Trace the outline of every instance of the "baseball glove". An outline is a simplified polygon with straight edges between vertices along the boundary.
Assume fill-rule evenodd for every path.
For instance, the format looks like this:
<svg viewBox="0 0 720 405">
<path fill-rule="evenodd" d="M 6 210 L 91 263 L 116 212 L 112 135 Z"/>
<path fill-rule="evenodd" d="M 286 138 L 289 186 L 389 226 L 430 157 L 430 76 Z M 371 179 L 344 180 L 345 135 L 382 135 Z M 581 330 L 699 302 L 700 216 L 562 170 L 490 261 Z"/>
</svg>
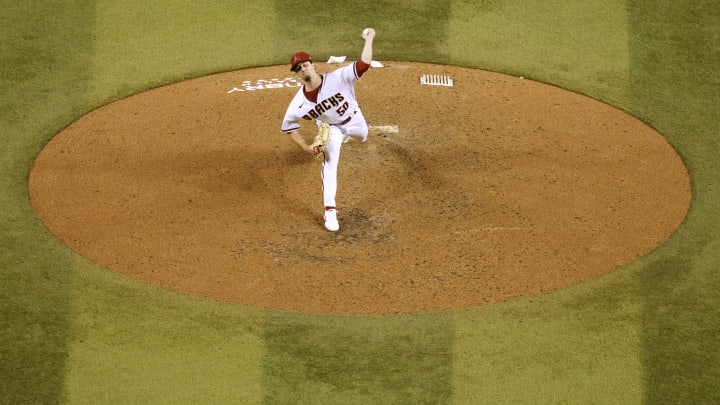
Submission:
<svg viewBox="0 0 720 405">
<path fill-rule="evenodd" d="M 318 131 L 311 145 L 310 146 L 318 153 L 322 151 L 324 146 L 328 144 L 330 139 L 330 125 L 326 123 L 323 123 L 318 127 Z"/>
</svg>

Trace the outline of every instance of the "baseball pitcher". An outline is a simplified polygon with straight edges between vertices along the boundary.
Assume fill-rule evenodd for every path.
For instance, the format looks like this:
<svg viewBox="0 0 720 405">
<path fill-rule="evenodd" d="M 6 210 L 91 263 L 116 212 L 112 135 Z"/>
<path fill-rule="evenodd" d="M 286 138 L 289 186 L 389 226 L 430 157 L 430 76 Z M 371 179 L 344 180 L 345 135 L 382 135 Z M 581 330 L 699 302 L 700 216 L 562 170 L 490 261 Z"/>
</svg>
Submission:
<svg viewBox="0 0 720 405">
<path fill-rule="evenodd" d="M 299 77 L 303 84 L 290 103 L 282 123 L 281 131 L 287 134 L 303 151 L 314 155 L 323 154 L 324 158 L 321 170 L 325 226 L 330 232 L 339 230 L 336 200 L 338 163 L 342 144 L 350 139 L 366 142 L 368 134 L 368 126 L 356 100 L 354 85 L 371 66 L 375 29 L 367 28 L 361 33 L 365 43 L 359 60 L 329 73 L 319 74 L 311 56 L 303 51 L 293 55 L 290 60 L 291 70 Z M 299 132 L 302 120 L 313 122 L 317 127 L 317 134 L 313 142 L 308 144 Z"/>
</svg>

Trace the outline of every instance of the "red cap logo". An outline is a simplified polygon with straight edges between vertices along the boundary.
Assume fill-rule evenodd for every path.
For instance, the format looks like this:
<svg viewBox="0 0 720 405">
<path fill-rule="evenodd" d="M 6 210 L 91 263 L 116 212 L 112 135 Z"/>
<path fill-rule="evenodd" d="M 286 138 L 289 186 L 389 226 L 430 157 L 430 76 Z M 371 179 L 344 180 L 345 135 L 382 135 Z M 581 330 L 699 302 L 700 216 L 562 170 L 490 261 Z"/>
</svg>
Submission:
<svg viewBox="0 0 720 405">
<path fill-rule="evenodd" d="M 312 57 L 308 54 L 304 52 L 298 52 L 291 57 L 290 62 L 291 67 L 291 71 L 295 71 L 296 66 L 300 63 L 307 61 L 311 61 L 312 63 Z"/>
</svg>

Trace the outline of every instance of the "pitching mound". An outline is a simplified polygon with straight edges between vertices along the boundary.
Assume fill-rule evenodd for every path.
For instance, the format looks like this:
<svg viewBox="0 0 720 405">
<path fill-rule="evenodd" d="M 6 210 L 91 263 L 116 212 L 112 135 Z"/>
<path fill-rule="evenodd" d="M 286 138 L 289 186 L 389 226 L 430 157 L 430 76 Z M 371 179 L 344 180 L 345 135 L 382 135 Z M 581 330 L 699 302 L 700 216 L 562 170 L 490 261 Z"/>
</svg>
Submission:
<svg viewBox="0 0 720 405">
<path fill-rule="evenodd" d="M 110 270 L 170 289 L 247 305 L 296 311 L 347 314 L 407 313 L 473 307 L 561 288 L 611 272 L 663 243 L 685 218 L 691 198 L 689 177 L 683 162 L 662 136 L 638 120 L 610 106 L 555 87 L 489 72 L 437 65 L 397 62 L 369 72 L 357 85 L 358 98 L 372 130 L 367 144 L 347 143 L 340 159 L 338 200 L 341 231 L 332 234 L 323 228 L 319 161 L 302 153 L 279 129 L 284 112 L 298 85 L 285 66 L 251 69 L 209 76 L 148 91 L 97 109 L 58 134 L 39 154 L 30 175 L 29 190 L 34 208 L 51 232 L 79 254 Z M 422 75 L 444 75 L 453 79 L 453 87 L 420 84 Z M 319 72 L 335 68 L 318 63 Z"/>
</svg>

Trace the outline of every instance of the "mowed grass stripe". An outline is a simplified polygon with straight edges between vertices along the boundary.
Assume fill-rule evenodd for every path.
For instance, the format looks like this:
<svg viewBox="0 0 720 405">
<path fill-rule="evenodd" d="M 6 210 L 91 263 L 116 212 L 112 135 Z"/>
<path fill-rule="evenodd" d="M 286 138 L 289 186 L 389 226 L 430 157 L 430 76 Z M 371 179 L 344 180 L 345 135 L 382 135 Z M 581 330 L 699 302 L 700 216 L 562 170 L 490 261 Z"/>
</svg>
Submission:
<svg viewBox="0 0 720 405">
<path fill-rule="evenodd" d="M 67 368 L 66 395 L 70 403 L 109 403 L 217 402 L 256 403 L 261 395 L 262 312 L 252 308 L 220 304 L 163 290 L 127 279 L 79 259 L 74 265 L 82 269 L 74 280 L 72 342 Z M 273 15 L 272 3 L 263 1 L 238 2 L 188 3 L 181 6 L 172 1 L 148 2 L 137 1 L 123 2 L 98 1 L 95 19 L 91 85 L 88 89 L 93 105 L 97 106 L 156 86 L 213 72 L 269 63 L 273 37 L 271 20 Z"/>
<path fill-rule="evenodd" d="M 617 106 L 622 106 L 625 102 L 629 71 L 628 38 L 625 7 L 625 0 L 605 0 L 601 6 L 578 0 L 572 1 L 559 0 L 530 2 L 515 1 L 509 2 L 493 1 L 479 2 L 464 0 L 456 0 L 452 2 L 449 51 L 452 63 L 501 72 L 553 84 L 585 94 Z"/>
<path fill-rule="evenodd" d="M 459 311 L 455 316 L 454 373 L 454 392 L 459 403 L 585 402 L 589 399 L 605 398 L 617 403 L 637 403 L 642 399 L 643 385 L 640 358 L 640 306 L 634 299 L 639 284 L 631 269 L 569 289 L 476 310 Z M 452 10 L 450 51 L 454 63 L 526 77 L 576 90 L 612 104 L 626 104 L 629 79 L 628 31 L 624 0 L 613 0 L 601 7 L 585 2 L 486 2 L 454 1 Z"/>
<path fill-rule="evenodd" d="M 246 67 L 272 64 L 273 22 L 274 8 L 272 2 L 260 0 L 241 1 L 187 2 L 180 4 L 171 0 L 147 2 L 136 0 L 119 2 L 107 0 L 99 0 L 97 6 L 96 38 L 92 93 L 94 102 L 101 104 L 159 85 L 180 81 L 187 78 Z"/>
<path fill-rule="evenodd" d="M 263 311 L 179 294 L 150 285 L 139 283 L 114 273 L 97 269 L 95 265 L 78 259 L 74 284 L 72 346 L 67 368 L 65 397 L 69 403 L 258 403 L 261 399 L 263 336 L 264 318 Z"/>
<path fill-rule="evenodd" d="M 88 52 L 92 37 L 88 24 L 94 18 L 92 5 L 51 2 L 16 2 L 4 1 L 0 15 L 0 142 L 0 270 L 0 309 L 2 316 L 0 323 L 0 403 L 54 403 L 61 398 L 66 357 L 68 352 L 72 265 L 73 255 L 48 233 L 34 214 L 28 200 L 27 187 L 27 173 L 37 152 L 53 134 L 86 107 L 85 88 L 88 81 L 92 55 Z"/>
<path fill-rule="evenodd" d="M 450 1 L 416 0 L 405 2 L 391 0 L 381 0 L 369 2 L 339 2 L 326 7 L 307 0 L 275 0 L 275 23 L 276 37 L 283 39 L 274 43 L 276 62 L 285 64 L 289 62 L 289 58 L 296 52 L 302 50 L 313 56 L 316 61 L 326 61 L 330 55 L 346 55 L 350 61 L 359 59 L 363 43 L 361 37 L 362 30 L 367 27 L 374 27 L 377 32 L 374 49 L 374 59 L 381 61 L 388 58 L 398 61 L 407 60 L 412 61 L 447 62 L 447 21 L 450 10 Z"/>
<path fill-rule="evenodd" d="M 405 316 L 371 317 L 316 316 L 272 311 L 268 313 L 265 324 L 263 370 L 264 403 L 339 403 L 347 404 L 388 403 L 449 403 L 452 399 L 452 366 L 453 332 L 451 312 Z M 359 58 L 363 44 L 361 33 L 366 26 L 377 29 L 374 58 L 381 61 L 391 55 L 393 60 L 420 60 L 441 61 L 446 59 L 447 23 L 450 3 L 427 0 L 402 3 L 391 1 L 348 3 L 344 6 L 324 7 L 309 1 L 276 1 L 275 29 L 277 38 L 284 39 L 275 43 L 275 59 L 285 64 L 293 53 L 303 49 L 322 62 L 332 55 L 346 55 L 350 61 Z M 370 83 L 373 79 L 370 74 L 362 79 Z M 289 99 L 279 107 L 284 110 Z M 373 100 L 360 100 L 361 105 Z"/>
<path fill-rule="evenodd" d="M 342 404 L 395 403 L 420 403 L 443 404 L 452 402 L 453 317 L 451 312 L 396 316 L 337 316 L 298 314 L 272 311 L 267 313 L 264 330 L 265 355 L 263 359 L 263 371 L 264 403 Z"/>
<path fill-rule="evenodd" d="M 720 185 L 717 178 L 720 164 L 720 107 L 720 81 L 716 78 L 720 59 L 720 9 L 714 1 L 687 2 L 630 0 L 628 8 L 631 26 L 632 108 L 647 122 L 665 134 L 684 159 L 690 171 L 693 189 L 693 203 L 685 223 L 659 253 L 649 258 L 642 274 L 642 356 L 646 384 L 645 403 L 720 403 L 720 394 L 716 384 L 720 379 L 720 347 L 716 338 L 720 333 L 720 243 L 719 235 Z"/>
</svg>

